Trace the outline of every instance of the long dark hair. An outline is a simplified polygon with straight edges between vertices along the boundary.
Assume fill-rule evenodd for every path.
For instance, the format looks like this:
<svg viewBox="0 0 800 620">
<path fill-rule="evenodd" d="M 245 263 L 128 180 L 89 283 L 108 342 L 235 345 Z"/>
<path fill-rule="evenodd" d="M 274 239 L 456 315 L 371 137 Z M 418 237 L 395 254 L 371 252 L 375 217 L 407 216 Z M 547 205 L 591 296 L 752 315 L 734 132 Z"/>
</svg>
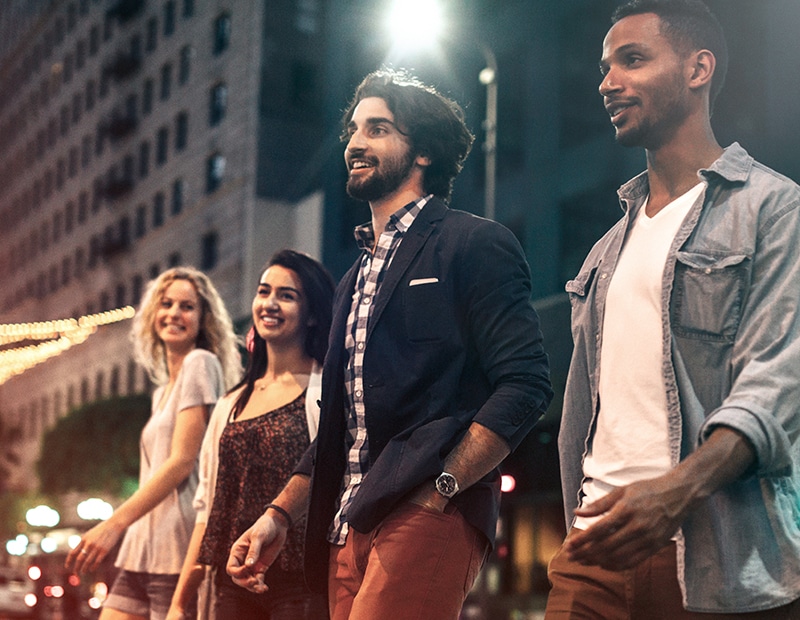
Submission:
<svg viewBox="0 0 800 620">
<path fill-rule="evenodd" d="M 335 285 L 332 276 L 322 264 L 305 254 L 289 249 L 285 249 L 275 253 L 260 273 L 272 266 L 277 265 L 293 271 L 298 277 L 301 283 L 308 322 L 304 347 L 305 353 L 322 365 L 327 350 L 328 340 L 332 317 L 332 302 Z M 255 329 L 251 329 L 252 335 L 252 344 L 248 343 L 249 356 L 246 370 L 243 379 L 234 389 L 244 386 L 233 407 L 233 418 L 237 417 L 244 408 L 253 392 L 255 381 L 263 376 L 267 367 L 267 352 L 266 341 L 260 337 Z"/>
</svg>

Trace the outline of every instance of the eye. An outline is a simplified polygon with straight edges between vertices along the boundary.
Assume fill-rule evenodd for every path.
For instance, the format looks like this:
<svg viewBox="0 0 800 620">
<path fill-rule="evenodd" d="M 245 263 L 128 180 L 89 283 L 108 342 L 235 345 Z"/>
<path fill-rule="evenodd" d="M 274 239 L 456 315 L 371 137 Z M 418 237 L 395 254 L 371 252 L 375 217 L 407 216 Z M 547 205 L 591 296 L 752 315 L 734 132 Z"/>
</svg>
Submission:
<svg viewBox="0 0 800 620">
<path fill-rule="evenodd" d="M 643 59 L 640 55 L 636 54 L 630 54 L 632 55 L 627 56 L 625 60 L 627 66 L 633 66 L 641 62 Z"/>
<path fill-rule="evenodd" d="M 384 135 L 388 133 L 388 131 L 386 127 L 382 125 L 376 125 L 371 129 L 370 134 L 374 136 L 379 136 Z"/>
</svg>

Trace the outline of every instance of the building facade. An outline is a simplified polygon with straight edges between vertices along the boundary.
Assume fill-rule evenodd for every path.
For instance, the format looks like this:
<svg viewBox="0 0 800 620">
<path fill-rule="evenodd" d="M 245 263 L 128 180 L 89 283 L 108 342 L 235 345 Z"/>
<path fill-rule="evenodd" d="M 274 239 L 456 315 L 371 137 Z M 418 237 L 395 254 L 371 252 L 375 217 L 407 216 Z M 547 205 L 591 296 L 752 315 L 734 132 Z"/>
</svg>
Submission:
<svg viewBox="0 0 800 620">
<path fill-rule="evenodd" d="M 12 2 L 0 12 L 0 30 L 4 33 L 0 85 L 0 325 L 77 318 L 138 303 L 146 283 L 168 267 L 189 263 L 210 274 L 235 320 L 246 320 L 260 268 L 274 251 L 287 246 L 320 255 L 321 195 L 309 188 L 289 199 L 277 189 L 286 173 L 270 163 L 289 165 L 285 132 L 271 139 L 270 125 L 285 110 L 314 100 L 302 90 L 311 62 L 302 56 L 317 51 L 315 3 L 196 0 L 88 0 L 37 2 Z M 0 413 L 5 431 L 16 430 L 16 459 L 9 486 L 23 491 L 35 488 L 34 466 L 42 433 L 74 407 L 94 399 L 147 391 L 150 383 L 130 357 L 129 320 L 101 328 L 86 341 L 0 385 Z M 275 49 L 288 56 L 289 75 L 275 75 Z"/>
</svg>

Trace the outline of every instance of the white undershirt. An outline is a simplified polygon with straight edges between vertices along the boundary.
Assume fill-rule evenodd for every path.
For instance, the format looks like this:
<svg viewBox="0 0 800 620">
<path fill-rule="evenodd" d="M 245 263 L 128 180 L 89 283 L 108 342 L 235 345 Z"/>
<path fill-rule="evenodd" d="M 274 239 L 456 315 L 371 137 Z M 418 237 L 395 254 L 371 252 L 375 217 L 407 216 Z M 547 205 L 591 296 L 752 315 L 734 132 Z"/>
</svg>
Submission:
<svg viewBox="0 0 800 620">
<path fill-rule="evenodd" d="M 603 325 L 599 386 L 600 408 L 590 450 L 583 464 L 584 481 L 582 489 L 584 505 L 599 499 L 616 487 L 659 476 L 671 469 L 668 435 L 668 415 L 663 375 L 664 337 L 662 322 L 662 279 L 668 251 L 683 220 L 704 189 L 704 183 L 699 184 L 667 205 L 651 218 L 645 213 L 647 202 L 641 207 L 625 241 L 608 290 Z M 578 518 L 574 526 L 583 530 L 600 517 L 590 519 Z"/>
</svg>

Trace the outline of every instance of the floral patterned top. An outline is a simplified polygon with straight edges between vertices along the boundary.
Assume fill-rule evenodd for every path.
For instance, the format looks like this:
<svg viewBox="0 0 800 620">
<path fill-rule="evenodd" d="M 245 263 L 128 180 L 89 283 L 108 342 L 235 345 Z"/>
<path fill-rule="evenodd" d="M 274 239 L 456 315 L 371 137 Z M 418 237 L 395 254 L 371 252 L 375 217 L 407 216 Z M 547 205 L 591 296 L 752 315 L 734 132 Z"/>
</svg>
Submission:
<svg viewBox="0 0 800 620">
<path fill-rule="evenodd" d="M 255 418 L 239 421 L 229 420 L 220 438 L 217 476 L 214 497 L 199 555 L 199 562 L 213 566 L 224 567 L 230 550 L 235 540 L 262 515 L 266 505 L 282 490 L 309 444 L 309 435 L 305 406 L 305 391 L 292 402 Z M 305 519 L 295 523 L 288 534 L 285 546 L 273 565 L 273 569 L 293 572 L 302 570 L 304 525 Z"/>
</svg>

